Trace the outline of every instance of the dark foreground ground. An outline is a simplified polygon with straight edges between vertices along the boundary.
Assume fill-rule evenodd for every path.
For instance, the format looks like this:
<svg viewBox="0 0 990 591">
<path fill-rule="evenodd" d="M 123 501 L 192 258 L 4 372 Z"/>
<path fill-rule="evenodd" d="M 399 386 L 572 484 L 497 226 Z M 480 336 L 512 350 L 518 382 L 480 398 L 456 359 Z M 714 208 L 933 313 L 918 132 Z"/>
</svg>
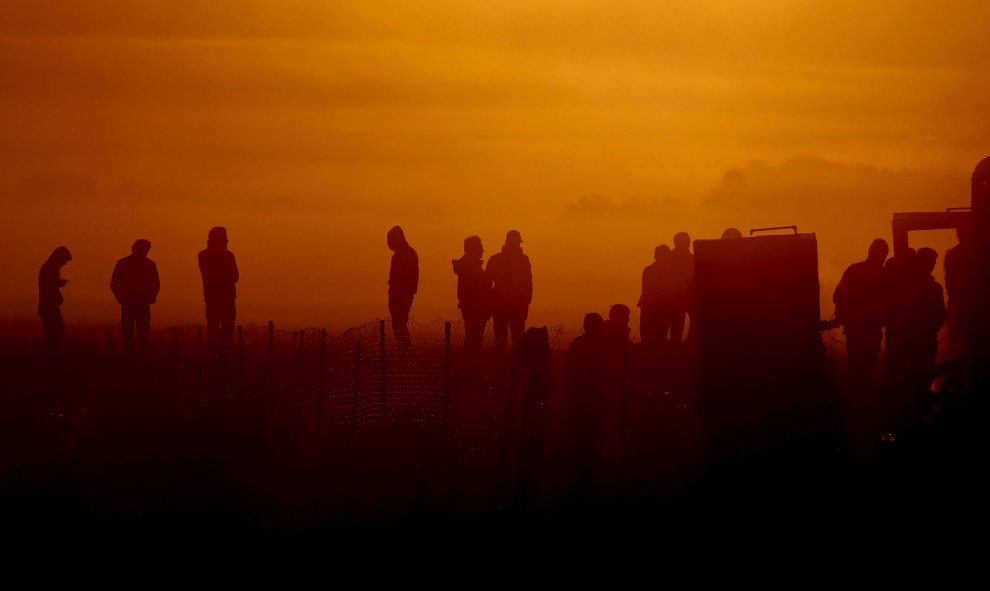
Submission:
<svg viewBox="0 0 990 591">
<path fill-rule="evenodd" d="M 442 352 L 428 347 L 405 353 L 387 348 L 385 369 L 374 361 L 380 350 L 329 343 L 325 362 L 304 341 L 301 358 L 290 334 L 285 345 L 269 355 L 263 347 L 221 364 L 195 348 L 159 344 L 148 359 L 129 359 L 96 342 L 75 343 L 56 361 L 45 360 L 30 343 L 15 338 L 4 341 L 0 403 L 0 514 L 6 539 L 28 547 L 75 548 L 106 542 L 124 546 L 203 547 L 323 545 L 368 547 L 383 539 L 458 545 L 506 539 L 516 544 L 597 546 L 618 543 L 711 543 L 733 539 L 746 546 L 763 536 L 785 531 L 797 539 L 875 540 L 881 546 L 901 537 L 936 531 L 954 540 L 986 526 L 986 427 L 976 404 L 962 396 L 944 402 L 933 420 L 895 443 L 852 454 L 841 437 L 798 449 L 782 447 L 745 461 L 718 463 L 707 453 L 704 423 L 690 392 L 666 392 L 634 384 L 626 390 L 626 412 L 604 417 L 592 451 L 574 429 L 573 409 L 557 390 L 535 404 L 527 398 L 525 372 L 508 373 L 506 361 L 492 354 L 471 365 L 455 354 L 447 371 Z"/>
</svg>

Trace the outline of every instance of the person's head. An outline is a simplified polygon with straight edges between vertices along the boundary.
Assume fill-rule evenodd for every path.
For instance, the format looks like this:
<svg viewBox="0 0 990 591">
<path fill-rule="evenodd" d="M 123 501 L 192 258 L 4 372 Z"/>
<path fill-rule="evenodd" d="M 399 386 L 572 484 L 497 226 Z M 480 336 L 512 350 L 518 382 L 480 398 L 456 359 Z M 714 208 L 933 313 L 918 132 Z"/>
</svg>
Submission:
<svg viewBox="0 0 990 591">
<path fill-rule="evenodd" d="M 631 311 L 629 307 L 623 304 L 615 304 L 609 308 L 609 320 L 624 325 L 628 325 L 630 319 Z"/>
<path fill-rule="evenodd" d="M 505 244 L 511 246 L 518 246 L 522 244 L 522 240 L 520 232 L 517 230 L 511 230 L 507 232 L 505 239 Z"/>
<path fill-rule="evenodd" d="M 586 334 L 594 336 L 601 335 L 604 329 L 605 320 L 599 313 L 589 313 L 584 316 L 583 327 Z"/>
<path fill-rule="evenodd" d="M 739 229 L 734 227 L 730 227 L 723 231 L 720 239 L 738 239 L 744 237 Z"/>
<path fill-rule="evenodd" d="M 484 251 L 481 238 L 479 236 L 473 235 L 464 239 L 464 253 L 474 258 L 482 258 Z"/>
<path fill-rule="evenodd" d="M 213 248 L 226 248 L 229 241 L 228 240 L 226 227 L 216 226 L 209 230 L 207 246 Z"/>
<path fill-rule="evenodd" d="M 404 235 L 403 229 L 399 226 L 394 226 L 387 232 L 387 245 L 390 250 L 395 251 L 400 248 L 405 246 L 408 244 Z"/>
<path fill-rule="evenodd" d="M 59 267 L 63 266 L 68 262 L 72 260 L 72 256 L 68 248 L 64 246 L 58 246 L 51 254 L 48 259 L 48 262 L 55 264 Z"/>
<path fill-rule="evenodd" d="M 151 247 L 151 242 L 146 239 L 137 239 L 132 245 L 131 249 L 131 253 L 142 257 L 146 257 Z"/>
<path fill-rule="evenodd" d="M 691 240 L 689 234 L 685 232 L 679 232 L 673 237 L 674 247 L 675 249 L 682 250 L 689 249 Z"/>
<path fill-rule="evenodd" d="M 654 251 L 654 260 L 659 261 L 665 258 L 670 254 L 671 250 L 669 246 L 665 244 L 661 244 L 656 247 Z"/>
<path fill-rule="evenodd" d="M 881 238 L 875 238 L 869 247 L 867 260 L 874 264 L 883 265 L 889 253 L 889 247 L 886 241 Z"/>
<path fill-rule="evenodd" d="M 935 268 L 938 257 L 938 253 L 934 249 L 927 247 L 919 248 L 915 259 L 920 272 L 925 275 L 930 275 Z"/>
</svg>

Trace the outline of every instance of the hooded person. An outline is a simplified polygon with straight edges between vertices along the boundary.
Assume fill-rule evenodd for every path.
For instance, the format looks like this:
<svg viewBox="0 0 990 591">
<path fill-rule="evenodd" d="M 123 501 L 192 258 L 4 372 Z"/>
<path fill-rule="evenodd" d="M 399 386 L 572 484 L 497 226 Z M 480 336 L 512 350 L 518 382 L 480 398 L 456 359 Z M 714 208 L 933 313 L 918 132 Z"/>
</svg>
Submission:
<svg viewBox="0 0 990 591">
<path fill-rule="evenodd" d="M 70 252 L 66 246 L 59 246 L 50 255 L 40 268 L 38 278 L 39 296 L 38 313 L 43 325 L 45 349 L 47 353 L 54 353 L 59 349 L 64 338 L 65 329 L 60 307 L 64 300 L 60 288 L 67 284 L 67 280 L 61 278 L 60 269 L 73 258 Z"/>
<path fill-rule="evenodd" d="M 505 242 L 500 252 L 491 256 L 486 267 L 487 272 L 493 283 L 493 326 L 496 348 L 503 349 L 507 347 L 509 332 L 514 346 L 523 338 L 528 315 L 528 308 L 532 300 L 533 284 L 531 265 L 528 257 L 523 251 L 521 233 L 517 230 L 510 230 L 506 235 Z"/>
<path fill-rule="evenodd" d="M 114 268 L 110 283 L 110 288 L 116 300 L 121 306 L 121 335 L 125 351 L 132 351 L 136 332 L 138 348 L 142 351 L 147 351 L 149 343 L 150 317 L 150 306 L 156 301 L 160 286 L 158 270 L 154 261 L 147 257 L 151 244 L 147 239 L 137 239 L 132 246 L 130 255 L 118 260 Z"/>
<path fill-rule="evenodd" d="M 418 256 L 416 252 L 408 243 L 401 227 L 393 226 L 387 234 L 387 246 L 393 253 L 391 260 L 388 283 L 388 305 L 394 335 L 399 343 L 407 346 L 411 344 L 411 339 L 408 329 L 408 320 L 412 304 L 418 288 L 419 274 Z"/>
<path fill-rule="evenodd" d="M 206 307 L 207 335 L 211 348 L 215 352 L 222 355 L 229 352 L 232 344 L 234 325 L 236 318 L 235 300 L 236 296 L 236 284 L 240 278 L 234 254 L 227 249 L 228 239 L 225 227 L 218 226 L 211 229 L 208 235 L 207 248 L 199 252 L 198 260 L 201 273 Z"/>
<path fill-rule="evenodd" d="M 461 311 L 464 323 L 466 351 L 476 352 L 481 350 L 485 328 L 491 315 L 492 295 L 492 282 L 484 268 L 482 259 L 484 251 L 481 238 L 477 236 L 470 236 L 464 239 L 464 254 L 461 258 L 452 260 L 453 273 L 458 277 L 457 289 L 458 307 Z"/>
</svg>

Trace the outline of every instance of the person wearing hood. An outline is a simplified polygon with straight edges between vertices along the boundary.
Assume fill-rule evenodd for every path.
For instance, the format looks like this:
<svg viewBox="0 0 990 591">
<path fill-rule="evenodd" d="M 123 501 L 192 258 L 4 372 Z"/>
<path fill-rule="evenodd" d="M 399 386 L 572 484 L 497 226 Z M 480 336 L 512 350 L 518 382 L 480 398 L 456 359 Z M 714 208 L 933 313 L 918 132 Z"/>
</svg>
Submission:
<svg viewBox="0 0 990 591">
<path fill-rule="evenodd" d="M 235 304 L 236 292 L 236 284 L 240 278 L 234 255 L 227 249 L 228 241 L 227 233 L 224 227 L 217 226 L 211 229 L 208 235 L 207 248 L 199 252 L 198 260 L 203 282 L 204 298 L 206 305 L 207 337 L 212 351 L 222 355 L 228 353 L 231 349 L 236 312 Z"/>
<path fill-rule="evenodd" d="M 160 287 L 158 270 L 154 261 L 147 257 L 151 244 L 147 239 L 139 239 L 131 246 L 131 255 L 118 260 L 113 271 L 110 284 L 111 291 L 121 307 L 121 335 L 125 352 L 131 352 L 136 332 L 138 349 L 142 352 L 148 351 L 150 323 L 150 305 L 155 303 Z"/>
<path fill-rule="evenodd" d="M 464 254 L 461 258 L 452 260 L 453 271 L 458 278 L 457 288 L 458 306 L 461 310 L 464 323 L 466 351 L 476 352 L 481 350 L 485 328 L 491 315 L 492 281 L 483 266 L 483 248 L 481 238 L 477 236 L 470 236 L 464 239 Z"/>
<path fill-rule="evenodd" d="M 401 227 L 393 226 L 387 234 L 387 246 L 393 253 L 391 260 L 388 283 L 388 306 L 391 319 L 393 332 L 397 341 L 402 345 L 407 346 L 411 345 L 411 338 L 408 328 L 408 321 L 411 308 L 418 287 L 419 273 L 418 256 L 416 252 L 408 243 Z"/>
<path fill-rule="evenodd" d="M 500 252 L 490 257 L 486 270 L 493 282 L 493 326 L 496 348 L 503 349 L 507 348 L 508 334 L 510 331 L 513 345 L 519 343 L 523 336 L 528 315 L 528 308 L 532 300 L 533 286 L 531 265 L 528 256 L 523 253 L 521 235 L 518 230 L 510 230 L 506 235 L 505 242 Z"/>
<path fill-rule="evenodd" d="M 64 338 L 65 331 L 64 322 L 60 309 L 61 305 L 64 301 L 60 288 L 65 286 L 68 281 L 61 278 L 60 269 L 73 258 L 70 252 L 66 246 L 59 246 L 54 250 L 40 269 L 38 279 L 39 294 L 38 313 L 43 325 L 45 351 L 50 354 L 57 352 Z"/>
</svg>

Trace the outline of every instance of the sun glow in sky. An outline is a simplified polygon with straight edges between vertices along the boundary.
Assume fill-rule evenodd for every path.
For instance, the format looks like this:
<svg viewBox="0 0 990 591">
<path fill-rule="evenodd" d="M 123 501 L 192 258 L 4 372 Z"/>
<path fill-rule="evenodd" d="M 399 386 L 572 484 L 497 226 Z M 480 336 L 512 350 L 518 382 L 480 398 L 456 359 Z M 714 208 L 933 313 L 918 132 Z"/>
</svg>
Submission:
<svg viewBox="0 0 990 591">
<path fill-rule="evenodd" d="M 200 322 L 202 307 L 196 256 L 211 225 L 225 225 L 241 269 L 238 306 L 241 320 L 338 328 L 386 313 L 387 229 L 400 224 L 420 255 L 422 278 L 414 318 L 457 317 L 451 259 L 460 255 L 464 236 L 482 235 L 488 255 L 497 251 L 508 228 L 520 229 L 534 267 L 535 293 L 530 322 L 579 324 L 582 313 L 637 301 L 641 268 L 651 261 L 653 248 L 683 229 L 696 238 L 718 236 L 724 228 L 796 224 L 818 235 L 824 301 L 844 266 L 863 257 L 872 237 L 889 237 L 892 211 L 935 210 L 968 203 L 968 173 L 990 150 L 989 3 L 906 0 L 865 2 L 796 0 L 664 2 L 654 1 L 305 1 L 66 2 L 6 0 L 0 19 L 0 186 L 4 228 L 0 241 L 0 321 L 33 318 L 38 268 L 55 246 L 66 244 L 76 257 L 63 271 L 71 281 L 63 311 L 68 322 L 111 322 L 119 313 L 107 286 L 114 263 L 139 236 L 151 239 L 164 284 L 152 323 Z"/>
</svg>

